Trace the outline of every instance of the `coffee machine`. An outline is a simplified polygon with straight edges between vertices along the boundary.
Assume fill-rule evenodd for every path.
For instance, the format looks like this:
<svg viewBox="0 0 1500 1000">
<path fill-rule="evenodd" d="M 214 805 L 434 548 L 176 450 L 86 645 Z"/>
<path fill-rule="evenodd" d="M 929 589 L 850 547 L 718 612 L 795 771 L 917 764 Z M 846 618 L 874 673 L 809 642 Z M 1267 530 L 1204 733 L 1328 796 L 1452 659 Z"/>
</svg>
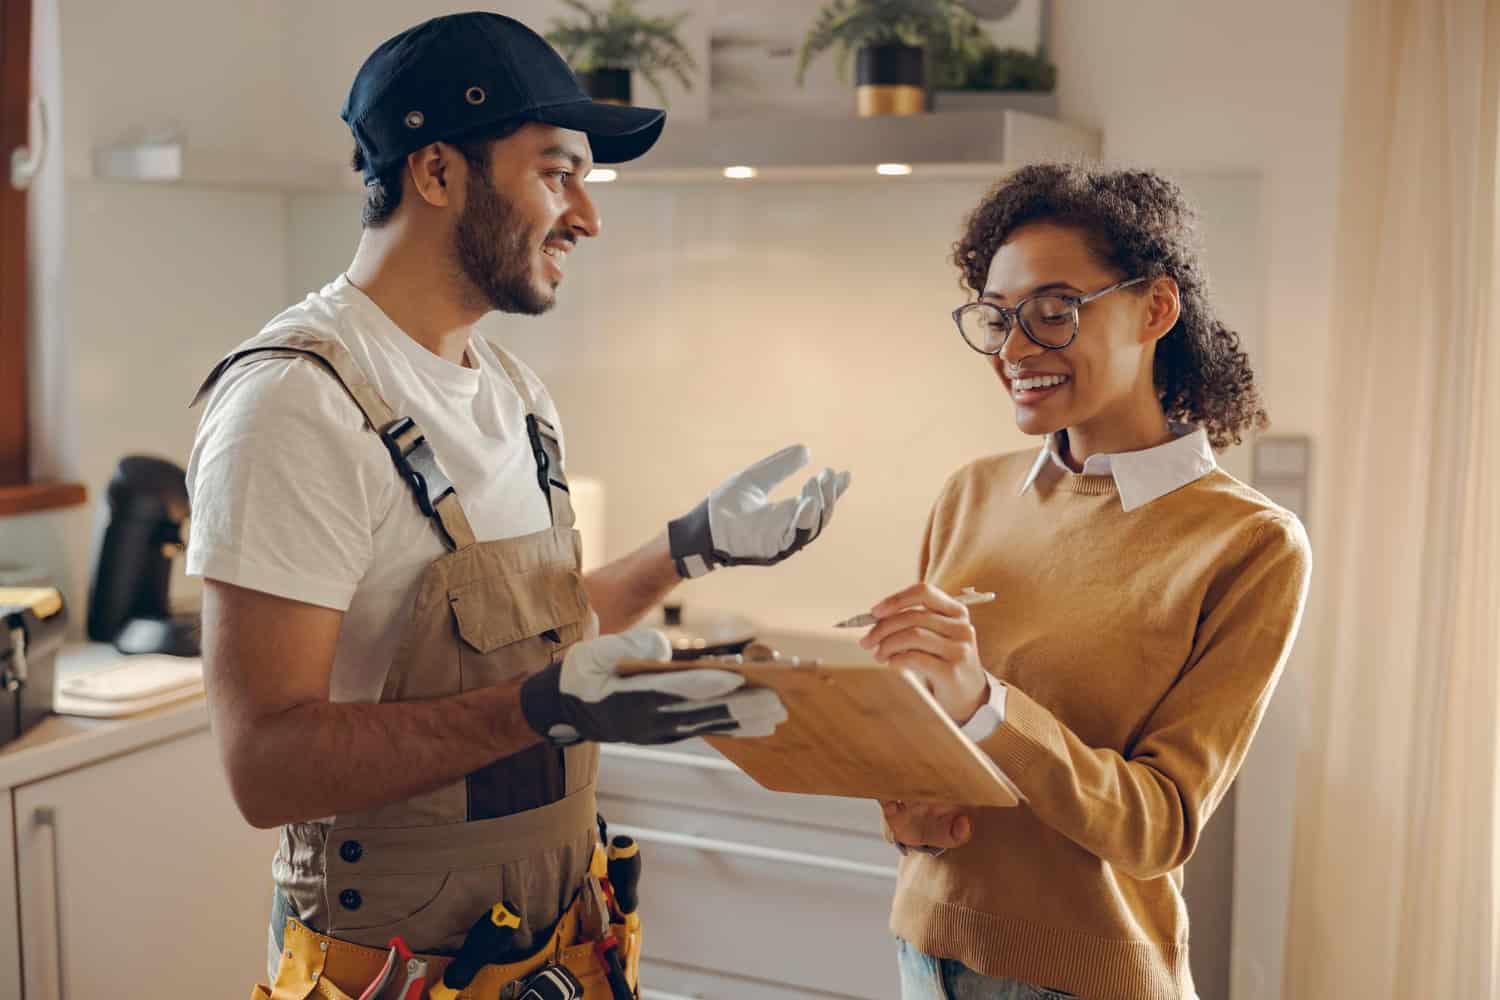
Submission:
<svg viewBox="0 0 1500 1000">
<path fill-rule="evenodd" d="M 138 454 L 121 460 L 107 487 L 108 522 L 99 549 L 87 615 L 87 635 L 94 641 L 112 643 L 122 653 L 155 653 L 189 657 L 200 655 L 198 615 L 172 615 L 168 600 L 173 560 L 185 550 L 184 528 L 190 513 L 184 470 L 170 461 Z"/>
</svg>

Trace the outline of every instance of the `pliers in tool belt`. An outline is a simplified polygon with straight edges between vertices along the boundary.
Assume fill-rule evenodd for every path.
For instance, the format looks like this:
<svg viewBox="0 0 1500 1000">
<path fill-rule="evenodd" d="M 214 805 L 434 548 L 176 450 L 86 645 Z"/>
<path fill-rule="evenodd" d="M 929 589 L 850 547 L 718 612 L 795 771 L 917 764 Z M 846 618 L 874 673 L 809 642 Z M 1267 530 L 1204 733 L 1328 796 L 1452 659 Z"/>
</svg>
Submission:
<svg viewBox="0 0 1500 1000">
<path fill-rule="evenodd" d="M 420 1000 L 428 975 L 428 960 L 414 954 L 402 937 L 398 936 L 391 939 L 389 943 L 391 949 L 381 973 L 360 996 L 359 1000 Z M 394 982 L 398 973 L 404 976 L 397 991 L 388 993 L 388 987 Z"/>
</svg>

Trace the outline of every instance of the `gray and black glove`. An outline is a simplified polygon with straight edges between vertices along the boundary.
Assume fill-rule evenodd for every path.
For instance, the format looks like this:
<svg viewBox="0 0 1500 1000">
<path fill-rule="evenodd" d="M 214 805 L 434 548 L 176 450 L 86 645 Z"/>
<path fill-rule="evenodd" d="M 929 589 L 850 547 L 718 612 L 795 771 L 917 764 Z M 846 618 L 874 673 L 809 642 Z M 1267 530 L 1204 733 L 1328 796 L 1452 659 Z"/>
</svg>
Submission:
<svg viewBox="0 0 1500 1000">
<path fill-rule="evenodd" d="M 671 645 L 661 632 L 647 628 L 637 628 L 579 643 L 569 648 L 562 661 L 526 679 L 521 689 L 521 709 L 530 726 L 554 744 L 567 745 L 584 741 L 661 744 L 709 734 L 743 737 L 769 736 L 788 715 L 776 692 L 762 688 L 743 690 L 744 678 L 728 670 L 696 669 L 622 677 L 615 672 L 616 663 L 630 659 L 669 661 Z"/>
<path fill-rule="evenodd" d="M 786 559 L 816 538 L 831 520 L 835 503 L 849 486 L 850 474 L 826 468 L 806 481 L 799 495 L 773 503 L 768 496 L 774 488 L 809 462 L 811 453 L 801 444 L 790 446 L 763 459 L 727 480 L 689 513 L 669 523 L 668 532 L 671 554 L 682 577 L 691 578 L 706 574 L 719 565 L 772 565 Z"/>
</svg>

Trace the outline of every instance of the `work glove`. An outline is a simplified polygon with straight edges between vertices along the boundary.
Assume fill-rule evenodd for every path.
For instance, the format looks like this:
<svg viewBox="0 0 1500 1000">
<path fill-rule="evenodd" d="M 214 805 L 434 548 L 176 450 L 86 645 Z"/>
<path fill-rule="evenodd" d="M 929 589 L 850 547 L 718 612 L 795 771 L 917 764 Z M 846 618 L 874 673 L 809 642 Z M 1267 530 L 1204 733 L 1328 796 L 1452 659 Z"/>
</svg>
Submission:
<svg viewBox="0 0 1500 1000">
<path fill-rule="evenodd" d="M 670 661 L 672 649 L 665 635 L 653 629 L 638 628 L 577 643 L 568 650 L 562 660 L 525 680 L 520 695 L 522 712 L 533 729 L 557 746 L 585 741 L 662 744 L 708 734 L 747 737 L 769 736 L 788 715 L 776 692 L 762 688 L 743 690 L 744 677 L 722 669 L 694 669 L 621 677 L 614 668 L 623 659 Z"/>
<path fill-rule="evenodd" d="M 771 565 L 779 563 L 817 538 L 832 517 L 834 505 L 850 484 L 850 474 L 826 468 L 806 481 L 799 495 L 772 503 L 768 496 L 775 487 L 808 463 L 811 454 L 804 445 L 793 445 L 765 458 L 727 480 L 689 513 L 668 523 L 670 551 L 680 575 L 686 578 L 700 577 L 720 565 Z"/>
</svg>

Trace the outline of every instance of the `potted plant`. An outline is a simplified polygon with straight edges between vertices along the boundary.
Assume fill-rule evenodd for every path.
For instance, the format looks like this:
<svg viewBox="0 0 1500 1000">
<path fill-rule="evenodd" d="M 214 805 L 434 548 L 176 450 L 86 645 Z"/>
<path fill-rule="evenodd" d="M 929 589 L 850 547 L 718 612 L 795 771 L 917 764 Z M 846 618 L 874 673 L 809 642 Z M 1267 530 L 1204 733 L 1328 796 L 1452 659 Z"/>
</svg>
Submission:
<svg viewBox="0 0 1500 1000">
<path fill-rule="evenodd" d="M 690 51 L 676 35 L 688 12 L 669 17 L 645 16 L 637 10 L 634 0 L 612 0 L 607 7 L 593 8 L 580 0 L 562 0 L 568 6 L 583 16 L 583 21 L 554 20 L 545 38 L 557 48 L 578 74 L 587 92 L 597 101 L 628 105 L 632 100 L 632 74 L 640 73 L 664 105 L 666 101 L 659 73 L 671 73 L 687 90 L 692 88 L 691 74 L 698 68 Z"/>
<path fill-rule="evenodd" d="M 926 110 L 927 75 L 926 66 L 928 51 L 954 48 L 979 28 L 974 16 L 959 0 L 833 0 L 822 8 L 801 46 L 796 80 L 801 83 L 811 62 L 827 50 L 835 49 L 839 78 L 847 80 L 850 56 L 855 59 L 857 111 L 860 116 L 919 113 Z"/>
<path fill-rule="evenodd" d="M 958 45 L 934 52 L 932 73 L 934 110 L 961 110 L 1003 106 L 1048 115 L 1056 113 L 1056 68 L 1041 49 L 1033 53 L 1019 48 L 997 47 L 985 32 L 980 30 L 960 38 Z"/>
</svg>

